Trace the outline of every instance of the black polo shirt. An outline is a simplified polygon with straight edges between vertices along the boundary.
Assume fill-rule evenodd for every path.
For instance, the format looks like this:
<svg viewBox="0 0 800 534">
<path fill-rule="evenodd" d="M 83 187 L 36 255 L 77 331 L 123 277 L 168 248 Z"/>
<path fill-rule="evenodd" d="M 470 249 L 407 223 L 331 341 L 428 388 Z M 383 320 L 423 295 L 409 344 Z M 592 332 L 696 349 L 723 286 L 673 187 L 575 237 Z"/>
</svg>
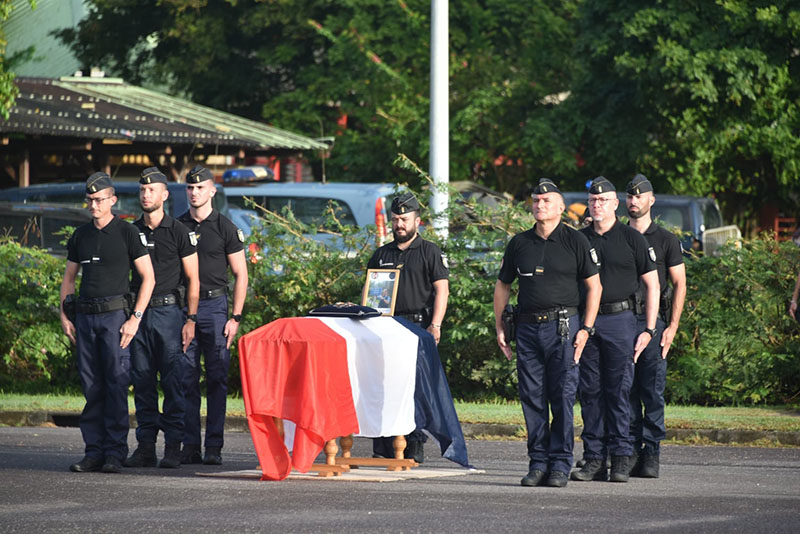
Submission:
<svg viewBox="0 0 800 534">
<path fill-rule="evenodd" d="M 603 287 L 601 303 L 610 303 L 617 302 L 630 298 L 635 292 L 638 286 L 640 276 L 656 269 L 655 261 L 649 256 L 652 252 L 649 245 L 643 236 L 636 230 L 616 220 L 611 229 L 602 235 L 595 232 L 593 224 L 580 230 L 588 239 L 595 253 L 600 274 L 600 279 Z"/>
<path fill-rule="evenodd" d="M 511 284 L 515 278 L 519 279 L 518 303 L 522 312 L 544 311 L 556 308 L 578 306 L 580 298 L 580 287 L 584 280 L 596 274 L 598 270 L 590 255 L 590 246 L 586 237 L 574 229 L 560 222 L 546 240 L 539 236 L 535 231 L 535 227 L 514 236 L 507 245 L 498 277 L 501 282 Z"/>
<path fill-rule="evenodd" d="M 435 295 L 433 288 L 433 282 L 449 278 L 449 271 L 445 263 L 442 252 L 434 243 L 424 240 L 418 234 L 405 250 L 400 250 L 394 240 L 376 250 L 368 263 L 368 268 L 383 269 L 400 269 L 395 310 L 395 315 L 402 315 L 421 312 L 424 308 L 432 308 Z"/>
<path fill-rule="evenodd" d="M 200 291 L 203 292 L 227 287 L 228 281 L 228 255 L 244 250 L 244 237 L 241 231 L 226 217 L 214 209 L 209 216 L 202 222 L 196 222 L 188 211 L 178 218 L 190 231 L 194 232 L 197 240 L 197 247 L 199 267 Z"/>
<path fill-rule="evenodd" d="M 159 226 L 151 230 L 145 223 L 142 216 L 133 223 L 147 239 L 147 247 L 153 266 L 156 284 L 152 296 L 160 296 L 170 294 L 181 284 L 182 276 L 182 259 L 196 252 L 196 247 L 192 242 L 188 228 L 170 216 L 165 214 Z M 132 290 L 137 291 L 141 285 L 142 281 L 137 271 L 133 271 L 131 285 Z"/>
<path fill-rule="evenodd" d="M 656 264 L 662 294 L 667 287 L 667 270 L 671 267 L 683 264 L 683 251 L 680 241 L 676 235 L 655 222 L 651 223 L 643 235 L 655 253 L 656 259 Z"/>
<path fill-rule="evenodd" d="M 80 265 L 82 271 L 79 295 L 84 298 L 100 298 L 126 294 L 130 289 L 129 277 L 133 261 L 147 254 L 144 242 L 144 238 L 134 226 L 114 216 L 108 224 L 101 229 L 97 229 L 92 221 L 76 229 L 68 241 L 67 248 L 67 259 Z"/>
</svg>

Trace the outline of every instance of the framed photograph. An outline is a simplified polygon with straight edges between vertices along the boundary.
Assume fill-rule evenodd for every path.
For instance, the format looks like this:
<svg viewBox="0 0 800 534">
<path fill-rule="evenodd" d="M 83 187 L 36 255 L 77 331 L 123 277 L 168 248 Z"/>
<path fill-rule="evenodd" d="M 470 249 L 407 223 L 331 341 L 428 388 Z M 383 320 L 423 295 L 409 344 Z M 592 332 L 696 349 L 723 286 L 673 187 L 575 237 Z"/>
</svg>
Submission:
<svg viewBox="0 0 800 534">
<path fill-rule="evenodd" d="M 361 305 L 371 307 L 376 309 L 384 315 L 394 315 L 396 296 L 400 271 L 397 269 L 368 269 L 362 296 L 362 300 Z"/>
</svg>

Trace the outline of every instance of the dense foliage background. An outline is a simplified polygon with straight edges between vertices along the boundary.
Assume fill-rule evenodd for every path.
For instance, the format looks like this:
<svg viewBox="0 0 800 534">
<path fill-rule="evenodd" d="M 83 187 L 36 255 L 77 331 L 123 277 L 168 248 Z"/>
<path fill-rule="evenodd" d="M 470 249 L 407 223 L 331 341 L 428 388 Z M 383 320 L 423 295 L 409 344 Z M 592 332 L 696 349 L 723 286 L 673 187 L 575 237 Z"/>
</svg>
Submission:
<svg viewBox="0 0 800 534">
<path fill-rule="evenodd" d="M 558 178 L 563 189 L 581 190 L 586 179 L 601 174 L 623 184 L 637 171 L 648 175 L 659 192 L 717 196 L 728 220 L 747 230 L 755 229 L 758 213 L 766 203 L 791 216 L 800 215 L 800 6 L 793 0 L 592 0 L 449 0 L 450 44 L 451 180 L 472 179 L 502 191 L 518 193 L 541 175 Z M 163 88 L 210 106 L 315 136 L 334 136 L 336 140 L 326 167 L 333 181 L 407 181 L 416 186 L 417 176 L 386 164 L 400 151 L 426 166 L 428 151 L 430 0 L 300 0 L 267 2 L 255 0 L 89 0 L 90 13 L 77 29 L 60 33 L 86 67 L 97 66 L 130 82 Z"/>
<path fill-rule="evenodd" d="M 669 357 L 667 395 L 669 402 L 711 404 L 772 404 L 797 401 L 800 390 L 800 325 L 785 313 L 800 261 L 800 248 L 789 242 L 777 243 L 767 235 L 722 249 L 720 256 L 687 259 L 688 295 L 682 323 Z M 492 310 L 493 289 L 504 245 L 511 235 L 531 226 L 531 216 L 522 206 L 510 203 L 492 211 L 481 205 L 453 203 L 451 237 L 440 245 L 448 256 L 451 270 L 451 293 L 439 351 L 455 398 L 467 399 L 517 398 L 515 362 L 507 362 L 496 346 Z M 373 227 L 363 231 L 337 224 L 334 206 L 324 229 L 309 228 L 294 220 L 290 212 L 263 214 L 262 228 L 252 234 L 250 254 L 250 292 L 240 333 L 245 333 L 277 318 L 303 315 L 315 306 L 342 301 L 359 302 L 367 261 L 377 245 Z M 64 261 L 6 240 L 0 246 L 0 352 L 0 388 L 6 391 L 79 390 L 71 350 L 60 330 L 57 298 Z M 316 232 L 333 234 L 340 246 L 330 249 L 317 240 Z M 229 382 L 233 391 L 240 389 L 236 351 Z M 424 235 L 435 240 L 426 227 Z"/>
</svg>

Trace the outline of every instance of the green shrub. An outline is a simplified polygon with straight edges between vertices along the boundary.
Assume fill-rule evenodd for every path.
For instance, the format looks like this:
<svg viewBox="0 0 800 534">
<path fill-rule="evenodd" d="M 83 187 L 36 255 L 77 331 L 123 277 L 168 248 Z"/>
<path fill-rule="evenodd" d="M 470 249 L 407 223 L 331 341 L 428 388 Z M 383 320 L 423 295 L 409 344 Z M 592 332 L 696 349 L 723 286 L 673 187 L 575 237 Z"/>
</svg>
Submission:
<svg viewBox="0 0 800 534">
<path fill-rule="evenodd" d="M 52 388 L 61 389 L 78 389 L 72 349 L 68 339 L 62 333 L 59 315 L 59 290 L 64 268 L 64 260 L 56 258 L 39 249 L 25 247 L 12 240 L 3 238 L 0 242 L 0 343 L 0 389 L 17 391 L 34 391 Z"/>
<path fill-rule="evenodd" d="M 682 321 L 669 358 L 666 398 L 672 403 L 726 404 L 775 404 L 795 402 L 800 391 L 800 327 L 785 311 L 800 263 L 800 250 L 790 242 L 780 244 L 765 235 L 736 247 L 724 247 L 718 256 L 687 260 L 688 295 Z M 492 302 L 496 275 L 505 244 L 512 235 L 533 225 L 532 216 L 522 207 L 509 202 L 493 209 L 471 203 L 450 201 L 450 237 L 442 244 L 426 224 L 423 236 L 438 242 L 447 256 L 451 272 L 450 297 L 439 350 L 454 396 L 463 399 L 514 399 L 517 395 L 515 362 L 507 362 L 496 346 Z M 366 263 L 377 246 L 374 227 L 358 229 L 338 223 L 334 204 L 320 228 L 309 227 L 294 219 L 290 211 L 278 213 L 263 211 L 259 226 L 252 233 L 249 244 L 259 248 L 249 254 L 250 288 L 240 335 L 281 317 L 303 316 L 314 307 L 341 301 L 360 302 Z M 14 391 L 79 389 L 70 345 L 61 331 L 58 315 L 58 292 L 65 261 L 5 239 L 0 245 L 0 336 L 0 388 Z M 240 391 L 238 360 L 234 343 L 230 380 L 232 394 Z M 340 240 L 343 246 L 330 247 L 310 237 L 319 232 Z M 424 209 L 423 220 L 429 222 L 430 213 Z M 428 194 L 416 192 L 423 203 Z"/>
<path fill-rule="evenodd" d="M 747 403 L 780 403 L 795 400 L 800 392 L 800 330 L 796 321 L 787 315 L 787 306 L 800 264 L 800 250 L 791 242 L 777 243 L 771 236 L 763 235 L 738 247 L 730 245 L 721 250 L 719 256 L 703 257 L 687 262 L 687 301 L 674 347 L 669 357 L 667 395 L 670 401 L 718 404 Z"/>
</svg>

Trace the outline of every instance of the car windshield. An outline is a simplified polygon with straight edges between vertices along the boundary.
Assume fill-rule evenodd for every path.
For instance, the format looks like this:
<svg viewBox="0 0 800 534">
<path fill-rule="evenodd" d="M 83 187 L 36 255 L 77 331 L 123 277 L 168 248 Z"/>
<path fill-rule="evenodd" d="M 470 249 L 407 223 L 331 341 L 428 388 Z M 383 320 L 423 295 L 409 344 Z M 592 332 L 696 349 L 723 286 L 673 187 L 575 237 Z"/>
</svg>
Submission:
<svg viewBox="0 0 800 534">
<path fill-rule="evenodd" d="M 700 205 L 703 216 L 704 223 L 706 229 L 716 228 L 722 226 L 722 217 L 716 205 L 712 200 L 708 202 L 705 202 Z"/>
<path fill-rule="evenodd" d="M 692 232 L 691 217 L 689 211 L 691 205 L 682 205 L 660 204 L 657 201 L 651 208 L 651 217 L 655 220 L 669 227 L 677 228 L 686 231 Z"/>
<path fill-rule="evenodd" d="M 332 203 L 336 206 L 335 215 L 342 225 L 357 226 L 355 217 L 350 207 L 344 202 L 330 198 L 300 197 L 255 196 L 251 197 L 255 203 L 271 211 L 280 213 L 284 207 L 288 207 L 299 221 L 308 225 L 316 226 L 324 223 L 328 212 L 328 206 Z M 251 209 L 243 196 L 227 196 L 229 204 L 241 209 Z"/>
</svg>

